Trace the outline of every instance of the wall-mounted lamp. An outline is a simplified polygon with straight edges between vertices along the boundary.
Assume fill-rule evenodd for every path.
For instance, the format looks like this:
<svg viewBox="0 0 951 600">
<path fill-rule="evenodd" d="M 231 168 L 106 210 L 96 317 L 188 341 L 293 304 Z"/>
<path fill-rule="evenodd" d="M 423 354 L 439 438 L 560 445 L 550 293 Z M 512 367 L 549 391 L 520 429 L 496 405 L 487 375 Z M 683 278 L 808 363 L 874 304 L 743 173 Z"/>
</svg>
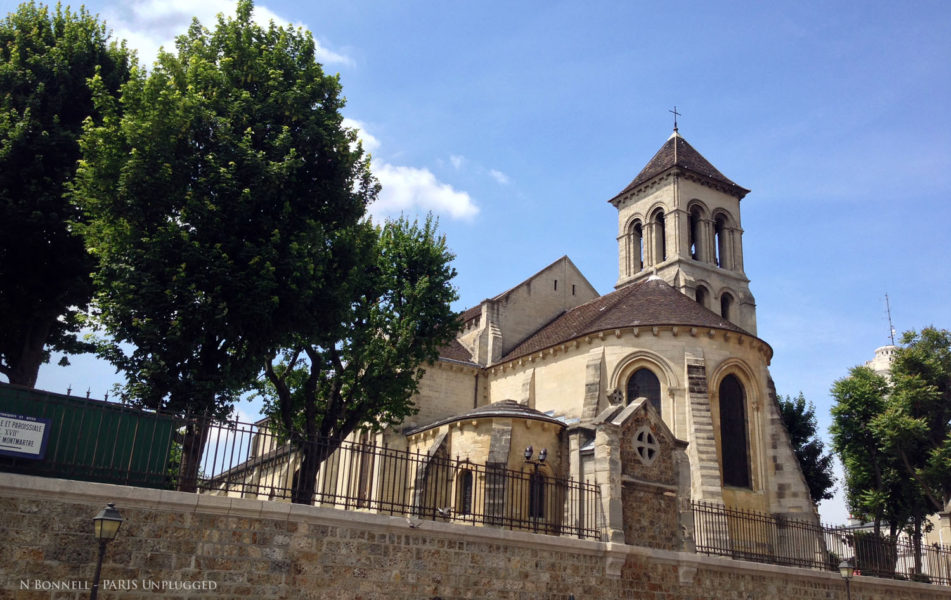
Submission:
<svg viewBox="0 0 951 600">
<path fill-rule="evenodd" d="M 527 462 L 532 460 L 534 452 L 533 446 L 529 445 L 529 446 L 525 448 L 524 457 Z M 539 453 L 538 458 L 538 463 L 544 463 L 547 458 L 548 453 L 547 448 L 543 448 Z"/>
</svg>

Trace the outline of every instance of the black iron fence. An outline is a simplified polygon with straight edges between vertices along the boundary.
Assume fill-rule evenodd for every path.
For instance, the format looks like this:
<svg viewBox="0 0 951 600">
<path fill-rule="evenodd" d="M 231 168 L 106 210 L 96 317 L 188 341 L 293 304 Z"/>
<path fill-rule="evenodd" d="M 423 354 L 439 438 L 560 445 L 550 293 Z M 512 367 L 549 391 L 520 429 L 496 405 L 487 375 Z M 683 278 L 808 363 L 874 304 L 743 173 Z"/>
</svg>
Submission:
<svg viewBox="0 0 951 600">
<path fill-rule="evenodd" d="M 187 419 L 112 403 L 0 384 L 0 471 L 286 502 L 297 496 L 302 484 L 300 455 L 265 423 L 217 422 L 207 419 Z M 350 441 L 332 446 L 319 439 L 311 446 L 327 457 L 319 467 L 310 504 L 404 516 L 412 521 L 432 520 L 488 526 L 589 539 L 602 539 L 603 524 L 599 486 L 557 477 L 544 465 L 526 463 L 519 469 L 449 457 L 445 451 L 419 452 Z M 19 438 L 12 433 L 8 444 L 4 431 L 18 428 Z M 28 452 L 30 444 L 43 450 Z"/>
<path fill-rule="evenodd" d="M 432 520 L 488 526 L 589 539 L 601 539 L 603 528 L 599 487 L 593 484 L 553 476 L 543 464 L 525 463 L 520 470 L 503 465 L 477 464 L 464 458 L 448 456 L 445 450 L 413 451 L 376 445 L 368 442 L 347 442 L 327 447 L 328 442 L 317 440 L 314 444 L 316 452 L 330 455 L 320 466 L 311 502 L 315 505 L 406 516 L 411 521 Z M 209 433 L 197 485 L 199 492 L 237 497 L 288 501 L 299 493 L 302 462 L 300 454 L 264 424 L 233 423 L 213 426 Z"/>
<path fill-rule="evenodd" d="M 935 544 L 923 544 L 919 549 L 907 535 L 890 538 L 859 528 L 822 526 L 813 522 L 752 511 L 726 508 L 722 505 L 704 502 L 691 502 L 694 530 L 693 534 L 696 552 L 745 560 L 834 571 L 842 560 L 851 560 L 857 575 L 913 580 L 951 586 L 951 547 Z"/>
</svg>

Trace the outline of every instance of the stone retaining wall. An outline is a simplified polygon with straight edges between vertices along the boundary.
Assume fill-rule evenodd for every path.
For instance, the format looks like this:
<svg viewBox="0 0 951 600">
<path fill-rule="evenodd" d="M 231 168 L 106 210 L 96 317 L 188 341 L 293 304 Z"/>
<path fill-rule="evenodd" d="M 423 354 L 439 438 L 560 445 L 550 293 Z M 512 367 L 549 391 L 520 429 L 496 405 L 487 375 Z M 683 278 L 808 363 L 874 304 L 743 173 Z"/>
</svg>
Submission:
<svg viewBox="0 0 951 600">
<path fill-rule="evenodd" d="M 0 473 L 0 598 L 33 599 L 87 598 L 97 551 L 90 518 L 107 502 L 114 502 L 125 520 L 117 539 L 108 546 L 100 599 L 191 598 L 266 598 L 441 599 L 471 598 L 588 600 L 626 598 L 660 600 L 845 599 L 844 583 L 837 574 L 699 556 L 692 554 L 467 526 L 305 506 L 14 475 Z M 859 577 L 852 583 L 853 600 L 951 600 L 951 588 Z"/>
</svg>

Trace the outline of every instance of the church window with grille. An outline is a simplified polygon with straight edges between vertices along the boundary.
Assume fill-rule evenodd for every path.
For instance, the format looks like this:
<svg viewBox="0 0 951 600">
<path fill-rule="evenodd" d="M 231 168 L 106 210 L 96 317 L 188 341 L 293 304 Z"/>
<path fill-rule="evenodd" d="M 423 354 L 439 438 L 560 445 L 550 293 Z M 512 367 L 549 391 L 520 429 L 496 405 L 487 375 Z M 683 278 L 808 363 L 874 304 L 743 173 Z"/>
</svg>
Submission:
<svg viewBox="0 0 951 600">
<path fill-rule="evenodd" d="M 457 514 L 462 515 L 468 515 L 472 513 L 473 483 L 473 472 L 468 469 L 464 469 L 458 473 L 457 486 L 458 494 L 456 510 Z"/>
<path fill-rule="evenodd" d="M 723 485 L 750 489 L 751 483 L 746 414 L 746 398 L 743 386 L 735 375 L 727 375 L 720 384 L 719 391 L 720 437 L 723 477 Z"/>
<path fill-rule="evenodd" d="M 628 381 L 627 386 L 627 404 L 640 397 L 645 397 L 655 408 L 660 415 L 661 411 L 661 391 L 659 379 L 652 371 L 646 368 L 642 368 L 635 372 Z"/>
</svg>

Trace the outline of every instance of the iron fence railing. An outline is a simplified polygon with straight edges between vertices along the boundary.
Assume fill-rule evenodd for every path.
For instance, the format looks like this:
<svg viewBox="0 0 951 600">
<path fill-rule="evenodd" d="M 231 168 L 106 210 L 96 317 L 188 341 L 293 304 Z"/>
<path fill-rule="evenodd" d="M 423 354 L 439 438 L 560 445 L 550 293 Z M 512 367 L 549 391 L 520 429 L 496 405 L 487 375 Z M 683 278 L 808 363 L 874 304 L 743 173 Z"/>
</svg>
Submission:
<svg viewBox="0 0 951 600">
<path fill-rule="evenodd" d="M 46 429 L 48 443 L 41 457 L 0 451 L 0 471 L 289 502 L 301 488 L 301 455 L 266 423 L 220 422 L 204 418 L 188 419 L 108 402 L 61 395 L 0 383 L 0 415 L 12 420 L 17 414 Z M 449 457 L 445 451 L 432 454 L 350 441 L 332 445 L 327 440 L 314 440 L 310 447 L 327 456 L 317 471 L 311 504 L 426 519 L 489 526 L 590 539 L 602 539 L 603 526 L 599 486 L 557 477 L 544 465 L 526 463 L 521 470 Z"/>
<path fill-rule="evenodd" d="M 728 508 L 719 504 L 704 502 L 692 502 L 695 547 L 699 553 L 767 563 L 836 571 L 841 560 L 850 559 L 858 575 L 913 580 L 951 586 L 951 548 L 936 544 L 924 545 L 916 552 L 915 544 L 908 536 L 902 535 L 895 538 L 880 536 L 860 528 L 822 526 L 813 522 L 753 511 Z"/>
<path fill-rule="evenodd" d="M 313 444 L 315 452 L 329 455 L 320 466 L 312 499 L 314 505 L 406 516 L 412 520 L 436 520 L 601 540 L 603 529 L 599 486 L 553 476 L 536 463 L 526 463 L 521 471 L 502 465 L 478 464 L 459 457 L 451 458 L 444 451 L 416 452 L 371 444 L 347 441 L 338 445 L 317 439 Z M 226 425 L 213 425 L 209 433 L 197 483 L 199 492 L 237 497 L 288 501 L 296 496 L 300 485 L 301 454 L 263 423 L 253 424 L 233 422 Z"/>
</svg>

